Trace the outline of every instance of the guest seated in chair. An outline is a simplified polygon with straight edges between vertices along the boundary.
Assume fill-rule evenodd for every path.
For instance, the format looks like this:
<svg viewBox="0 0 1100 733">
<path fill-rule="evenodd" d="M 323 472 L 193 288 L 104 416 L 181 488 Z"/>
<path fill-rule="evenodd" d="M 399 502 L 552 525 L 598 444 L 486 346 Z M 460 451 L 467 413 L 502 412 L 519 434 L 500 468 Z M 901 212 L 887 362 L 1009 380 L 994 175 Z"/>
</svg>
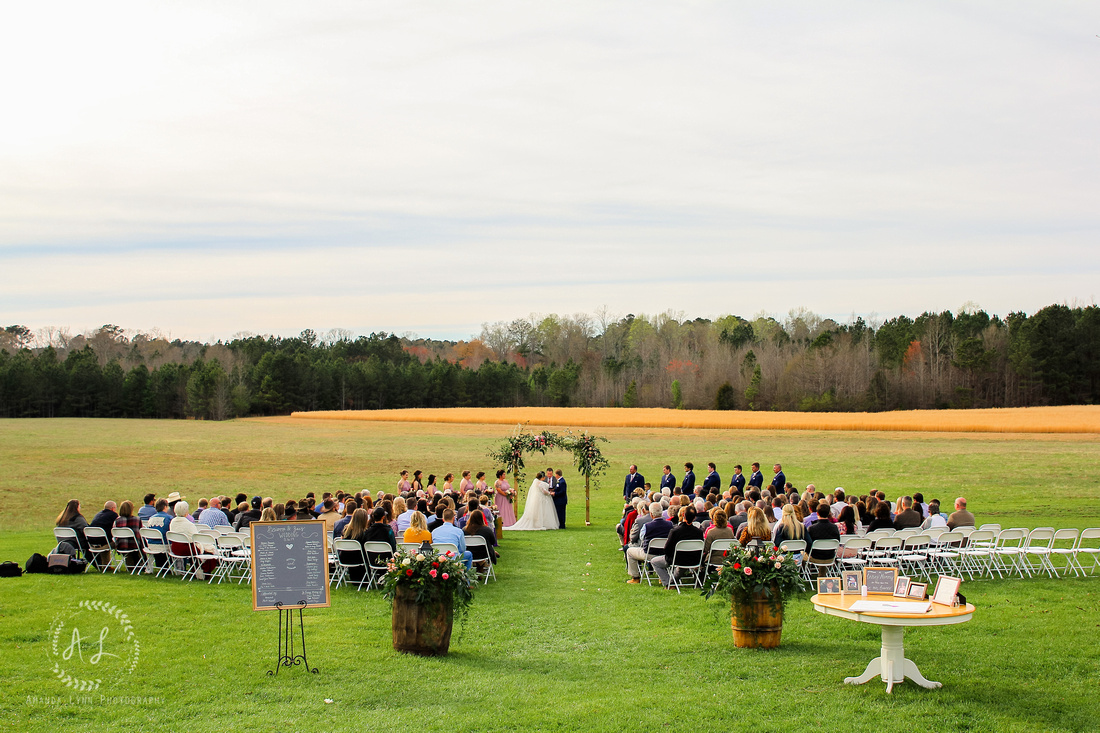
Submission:
<svg viewBox="0 0 1100 733">
<path fill-rule="evenodd" d="M 683 540 L 703 540 L 703 531 L 693 524 L 696 516 L 694 507 L 689 505 L 681 508 L 678 516 L 679 522 L 668 534 L 663 556 L 659 556 L 653 559 L 651 563 L 663 586 L 667 588 L 670 582 L 669 566 L 673 563 L 676 545 Z M 701 559 L 697 558 L 696 563 Z"/>
<path fill-rule="evenodd" d="M 427 521 L 425 515 L 419 510 L 413 513 L 411 520 L 410 526 L 404 533 L 403 538 L 403 542 L 421 544 L 425 542 L 431 543 L 432 537 L 431 531 L 427 527 Z"/>
<path fill-rule="evenodd" d="M 807 529 L 807 542 L 811 549 L 810 556 L 818 560 L 830 560 L 835 556 L 835 551 L 812 550 L 812 543 L 821 540 L 840 540 L 840 532 L 836 525 L 830 519 L 830 509 L 828 503 L 820 502 L 817 509 L 818 519 Z"/>
<path fill-rule="evenodd" d="M 123 538 L 116 541 L 116 549 L 124 556 L 127 568 L 131 570 L 135 567 L 142 564 L 142 554 L 140 545 L 137 539 L 141 526 L 141 520 L 134 515 L 134 503 L 128 500 L 123 502 L 119 507 L 118 515 L 114 523 L 113 527 L 131 529 L 134 534 L 135 540 Z"/>
</svg>

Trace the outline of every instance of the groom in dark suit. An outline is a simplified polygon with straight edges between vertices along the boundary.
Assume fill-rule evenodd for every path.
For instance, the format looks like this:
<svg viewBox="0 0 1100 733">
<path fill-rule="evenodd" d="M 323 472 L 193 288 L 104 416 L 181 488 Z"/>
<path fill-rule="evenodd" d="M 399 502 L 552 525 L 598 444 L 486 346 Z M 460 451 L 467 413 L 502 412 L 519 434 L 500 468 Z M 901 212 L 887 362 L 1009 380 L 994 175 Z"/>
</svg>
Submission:
<svg viewBox="0 0 1100 733">
<path fill-rule="evenodd" d="M 565 529 L 566 513 L 566 506 L 568 502 L 567 491 L 567 483 L 562 474 L 560 469 L 555 472 L 555 478 L 553 484 L 553 499 L 557 513 L 559 522 L 559 529 Z"/>
</svg>

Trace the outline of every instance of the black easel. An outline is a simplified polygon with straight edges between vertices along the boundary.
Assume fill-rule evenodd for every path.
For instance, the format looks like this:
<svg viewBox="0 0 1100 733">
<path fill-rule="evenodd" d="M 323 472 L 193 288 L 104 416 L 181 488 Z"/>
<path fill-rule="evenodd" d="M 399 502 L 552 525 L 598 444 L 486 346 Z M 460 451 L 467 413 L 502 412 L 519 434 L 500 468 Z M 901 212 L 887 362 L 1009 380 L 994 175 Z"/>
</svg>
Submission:
<svg viewBox="0 0 1100 733">
<path fill-rule="evenodd" d="M 268 676 L 276 676 L 282 666 L 290 667 L 302 664 L 310 673 L 319 674 L 319 669 L 309 667 L 306 655 L 304 628 L 302 621 L 302 613 L 307 601 L 302 600 L 292 608 L 284 608 L 281 601 L 274 604 L 279 613 L 279 647 L 276 668 L 267 672 Z M 296 655 L 294 649 L 295 645 L 293 628 L 294 614 L 295 609 L 298 613 L 298 625 L 301 641 L 301 654 Z"/>
</svg>

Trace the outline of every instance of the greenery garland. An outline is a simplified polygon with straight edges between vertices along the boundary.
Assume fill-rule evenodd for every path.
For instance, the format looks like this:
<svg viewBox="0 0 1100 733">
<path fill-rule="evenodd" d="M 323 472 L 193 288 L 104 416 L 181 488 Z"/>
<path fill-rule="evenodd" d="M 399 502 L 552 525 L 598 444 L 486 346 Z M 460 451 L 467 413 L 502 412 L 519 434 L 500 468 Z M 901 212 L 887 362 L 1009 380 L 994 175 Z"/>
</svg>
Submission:
<svg viewBox="0 0 1100 733">
<path fill-rule="evenodd" d="M 514 476 L 518 480 L 524 479 L 525 455 L 532 453 L 545 454 L 551 448 L 561 449 L 572 455 L 574 465 L 585 478 L 598 486 L 598 478 L 610 465 L 599 446 L 600 442 L 609 442 L 605 437 L 592 435 L 586 431 L 576 434 L 568 429 L 564 435 L 545 430 L 538 433 L 527 432 L 526 424 L 519 424 L 503 443 L 487 452 L 487 457 L 496 465 L 503 466 L 507 474 Z"/>
</svg>

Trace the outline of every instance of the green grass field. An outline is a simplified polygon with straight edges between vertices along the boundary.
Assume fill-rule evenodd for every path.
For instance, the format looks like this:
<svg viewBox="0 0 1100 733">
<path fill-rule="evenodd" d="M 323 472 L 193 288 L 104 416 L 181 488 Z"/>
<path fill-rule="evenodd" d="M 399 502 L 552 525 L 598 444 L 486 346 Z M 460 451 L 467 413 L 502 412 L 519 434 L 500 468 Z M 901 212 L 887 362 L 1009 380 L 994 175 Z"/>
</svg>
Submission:
<svg viewBox="0 0 1100 733">
<path fill-rule="evenodd" d="M 1092 436 L 734 431 L 602 428 L 613 469 L 592 499 L 593 527 L 583 528 L 583 484 L 571 471 L 569 525 L 566 532 L 506 534 L 496 582 L 480 590 L 464 632 L 445 659 L 419 659 L 391 651 L 388 606 L 375 592 L 334 591 L 332 607 L 306 612 L 309 657 L 319 676 L 292 669 L 267 677 L 275 652 L 276 614 L 252 612 L 246 586 L 213 586 L 140 576 L 32 576 L 0 580 L 0 676 L 4 681 L 0 727 L 13 730 L 545 730 L 790 730 L 803 728 L 863 731 L 1092 731 L 1100 729 L 1096 692 L 1100 681 L 1100 575 L 1085 579 L 965 582 L 962 590 L 979 610 L 967 625 L 907 631 L 906 654 L 944 688 L 928 691 L 906 682 L 888 696 L 882 684 L 842 685 L 878 654 L 879 629 L 816 614 L 805 599 L 789 604 L 781 648 L 773 653 L 733 648 L 726 610 L 696 595 L 628 585 L 613 529 L 619 515 L 622 473 L 631 461 L 653 480 L 663 464 L 716 461 L 726 478 L 734 462 L 781 463 L 795 485 L 885 491 L 890 497 L 919 490 L 946 502 L 965 494 L 979 522 L 996 521 L 1008 526 L 1100 526 L 1100 438 Z M 221 423 L 105 420 L 0 420 L 0 559 L 19 561 L 53 546 L 49 528 L 67 498 L 81 498 L 89 519 L 104 501 L 179 490 L 193 501 L 214 492 L 270 495 L 280 500 L 327 490 L 391 489 L 401 467 L 439 473 L 490 469 L 484 451 L 509 431 L 497 426 L 266 420 Z M 142 648 L 137 668 L 82 699 L 54 678 L 50 658 L 50 622 L 83 600 L 108 601 L 127 612 Z M 529 466 L 564 465 L 565 455 L 550 453 Z M 129 696 L 153 697 L 154 701 L 123 705 Z"/>
</svg>

